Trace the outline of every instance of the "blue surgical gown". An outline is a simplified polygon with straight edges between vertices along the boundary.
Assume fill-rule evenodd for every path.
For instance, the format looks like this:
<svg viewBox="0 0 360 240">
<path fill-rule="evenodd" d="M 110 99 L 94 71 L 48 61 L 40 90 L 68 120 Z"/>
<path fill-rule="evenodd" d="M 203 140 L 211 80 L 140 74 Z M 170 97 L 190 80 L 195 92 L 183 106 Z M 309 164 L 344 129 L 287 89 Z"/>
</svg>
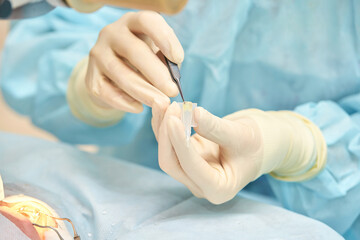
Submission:
<svg viewBox="0 0 360 240">
<path fill-rule="evenodd" d="M 294 1 L 278 0 L 274 1 L 264 0 L 209 0 L 205 1 L 190 1 L 183 12 L 175 16 L 165 17 L 176 33 L 185 50 L 185 59 L 181 69 L 183 90 L 185 98 L 207 109 L 214 114 L 221 116 L 246 108 L 258 108 L 264 110 L 293 110 L 312 120 L 322 131 L 328 145 L 328 159 L 326 167 L 318 176 L 308 181 L 293 183 L 281 182 L 270 177 L 258 183 L 257 188 L 265 188 L 267 181 L 282 205 L 286 208 L 322 221 L 349 239 L 360 239 L 360 52 L 360 2 L 356 0 L 308 0 Z M 151 111 L 147 108 L 140 114 L 126 114 L 125 118 L 116 125 L 105 128 L 95 128 L 82 123 L 72 115 L 66 102 L 67 81 L 73 68 L 79 60 L 86 56 L 93 45 L 101 28 L 120 17 L 127 11 L 119 9 L 105 8 L 95 13 L 88 15 L 76 13 L 70 10 L 58 9 L 43 17 L 20 22 L 13 27 L 4 50 L 2 72 L 2 91 L 7 102 L 18 112 L 30 116 L 34 124 L 53 133 L 63 141 L 76 144 L 97 144 L 120 157 L 150 167 L 157 168 L 157 145 L 151 129 Z"/>
<path fill-rule="evenodd" d="M 82 240 L 182 240 L 186 239 L 213 240 L 230 240 L 239 238 L 249 240 L 267 239 L 306 240 L 312 239 L 343 240 L 341 236 L 328 226 L 318 221 L 279 207 L 254 201 L 252 194 L 241 191 L 240 196 L 222 205 L 214 205 L 204 199 L 197 199 L 184 186 L 165 174 L 153 169 L 147 168 L 111 157 L 86 153 L 66 144 L 57 142 L 49 142 L 39 139 L 0 132 L 0 173 L 4 181 L 5 195 L 10 196 L 21 194 L 35 198 L 49 205 L 59 216 L 70 218 Z M 0 214 L 0 240 L 30 240 L 21 237 L 18 229 Z M 53 237 L 45 240 L 59 240 Z M 70 240 L 63 234 L 64 239 Z M 72 232 L 71 228 L 67 229 Z"/>
</svg>

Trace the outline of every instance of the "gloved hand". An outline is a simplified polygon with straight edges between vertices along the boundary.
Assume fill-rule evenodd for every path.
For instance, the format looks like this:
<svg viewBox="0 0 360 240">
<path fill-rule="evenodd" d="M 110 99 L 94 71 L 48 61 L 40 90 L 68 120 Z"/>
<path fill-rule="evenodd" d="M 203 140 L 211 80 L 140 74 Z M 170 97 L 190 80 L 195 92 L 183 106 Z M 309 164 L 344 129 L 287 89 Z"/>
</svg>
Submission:
<svg viewBox="0 0 360 240">
<path fill-rule="evenodd" d="M 90 52 L 89 58 L 82 60 L 74 70 L 69 82 L 68 95 L 68 101 L 71 109 L 75 116 L 92 125 L 109 125 L 120 119 L 124 112 L 138 113 L 143 110 L 143 104 L 152 107 L 155 98 L 164 105 L 168 105 L 170 101 L 169 97 L 173 97 L 178 94 L 178 90 L 170 75 L 166 65 L 162 62 L 163 54 L 170 60 L 178 64 L 183 61 L 184 55 L 182 47 L 173 30 L 159 14 L 150 11 L 129 12 L 117 21 L 107 26 L 101 31 L 97 42 Z"/>
<path fill-rule="evenodd" d="M 206 199 L 215 204 L 223 203 L 233 198 L 243 187 L 263 174 L 270 173 L 278 179 L 289 181 L 299 181 L 308 179 L 316 175 L 324 167 L 326 159 L 326 144 L 319 129 L 309 121 L 301 116 L 292 112 L 285 111 L 273 112 L 265 112 L 255 109 L 243 110 L 227 116 L 222 119 L 211 114 L 202 108 L 195 108 L 196 133 L 191 138 L 187 145 L 184 127 L 180 119 L 181 110 L 177 104 L 173 102 L 163 115 L 162 106 L 155 104 L 153 108 L 153 130 L 158 141 L 159 163 L 162 170 L 188 187 L 195 196 Z"/>
</svg>

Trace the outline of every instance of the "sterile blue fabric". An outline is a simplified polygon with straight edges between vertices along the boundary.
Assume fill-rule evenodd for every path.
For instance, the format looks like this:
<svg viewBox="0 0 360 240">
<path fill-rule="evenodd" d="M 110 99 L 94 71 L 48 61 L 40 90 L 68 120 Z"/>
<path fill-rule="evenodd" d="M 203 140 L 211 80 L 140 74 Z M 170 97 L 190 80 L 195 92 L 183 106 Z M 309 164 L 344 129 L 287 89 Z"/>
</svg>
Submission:
<svg viewBox="0 0 360 240">
<path fill-rule="evenodd" d="M 73 68 L 89 51 L 96 41 L 98 33 L 103 27 L 119 18 L 122 13 L 114 9 L 105 9 L 96 15 L 91 15 L 82 14 L 70 9 L 59 9 L 43 17 L 19 21 L 11 32 L 8 42 L 11 46 L 5 47 L 3 57 L 6 61 L 1 70 L 2 89 L 5 100 L 15 104 L 10 104 L 13 108 L 23 114 L 30 115 L 35 124 L 55 134 L 59 139 L 74 143 L 84 142 L 84 144 L 98 142 L 108 144 L 114 140 L 114 135 L 117 135 L 114 144 L 126 144 L 130 142 L 137 131 L 143 124 L 148 109 L 139 115 L 127 114 L 119 125 L 104 130 L 91 127 L 79 121 L 72 115 L 66 102 L 67 81 Z M 16 93 L 12 94 L 12 89 L 21 86 Z M 16 45 L 17 51 L 13 52 L 11 48 Z M 55 81 L 48 81 L 49 77 Z M 14 41 L 9 40 L 14 37 Z M 44 93 L 39 96 L 39 92 Z"/>
<path fill-rule="evenodd" d="M 324 222 L 348 239 L 357 239 L 360 234 L 360 121 L 360 2 L 356 0 L 307 0 L 301 1 L 235 0 L 209 1 L 190 1 L 183 12 L 175 16 L 166 17 L 167 22 L 172 26 L 184 48 L 185 56 L 181 71 L 183 91 L 186 99 L 196 103 L 216 115 L 221 116 L 247 108 L 258 108 L 264 110 L 293 110 L 312 120 L 322 131 L 328 146 L 328 163 L 322 173 L 312 180 L 296 183 L 288 183 L 269 178 L 265 182 L 269 182 L 278 200 L 287 208 Z M 53 133 L 62 140 L 71 143 L 91 143 L 104 146 L 103 151 L 157 169 L 157 145 L 151 129 L 151 113 L 147 107 L 141 115 L 127 114 L 123 121 L 113 127 L 98 129 L 85 125 L 72 116 L 65 100 L 67 80 L 76 62 L 87 55 L 101 27 L 119 18 L 126 11 L 118 9 L 105 8 L 88 16 L 68 10 L 58 9 L 43 17 L 18 23 L 12 30 L 3 53 L 2 84 L 3 94 L 8 103 L 19 112 L 31 116 L 35 124 Z M 262 177 L 250 187 L 266 192 L 266 186 Z"/>
<path fill-rule="evenodd" d="M 168 176 L 158 171 L 109 157 L 84 153 L 71 146 L 32 138 L 4 133 L 0 133 L 0 150 L 1 154 L 0 163 L 1 168 L 0 172 L 5 182 L 5 195 L 24 194 L 43 201 L 51 207 L 62 217 L 67 217 L 72 220 L 80 237 L 85 240 L 98 239 L 106 240 L 125 239 L 194 239 L 192 238 L 213 240 L 224 239 L 234 239 L 234 235 L 243 239 L 292 239 L 297 240 L 318 239 L 339 240 L 343 238 L 331 228 L 320 222 L 278 207 L 257 202 L 241 196 L 225 204 L 219 206 L 213 205 L 204 199 L 196 199 L 185 187 Z"/>
</svg>

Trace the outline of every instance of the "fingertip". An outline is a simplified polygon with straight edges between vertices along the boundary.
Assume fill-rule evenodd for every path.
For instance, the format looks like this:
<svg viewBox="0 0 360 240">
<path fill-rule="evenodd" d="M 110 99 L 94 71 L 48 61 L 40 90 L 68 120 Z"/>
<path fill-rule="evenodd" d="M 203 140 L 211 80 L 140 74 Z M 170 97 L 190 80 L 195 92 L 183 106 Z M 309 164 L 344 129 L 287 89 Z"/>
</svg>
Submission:
<svg viewBox="0 0 360 240">
<path fill-rule="evenodd" d="M 171 101 L 171 106 L 176 105 L 178 104 L 176 103 L 178 102 L 174 101 L 172 103 Z"/>
<path fill-rule="evenodd" d="M 175 83 L 172 82 L 168 84 L 167 90 L 166 94 L 170 97 L 176 97 L 179 93 L 178 87 L 177 87 Z"/>
<path fill-rule="evenodd" d="M 184 58 L 184 52 L 183 48 L 174 31 L 171 28 L 171 32 L 169 32 L 168 39 L 168 41 L 166 45 L 164 45 L 163 51 L 162 51 L 167 58 L 173 62 L 177 64 L 181 64 L 183 62 Z"/>
<path fill-rule="evenodd" d="M 176 46 L 172 47 L 171 51 L 172 59 L 173 57 L 172 61 L 177 64 L 178 64 L 178 65 L 182 63 L 184 59 L 184 51 L 180 43 L 181 42 L 178 42 L 178 46 Z"/>
<path fill-rule="evenodd" d="M 160 104 L 161 104 L 159 100 L 155 98 L 153 101 L 152 108 L 153 109 L 160 108 Z"/>
<path fill-rule="evenodd" d="M 170 113 L 171 113 L 177 116 L 178 117 L 180 117 L 181 110 L 179 104 L 180 103 L 173 101 L 175 102 L 172 102 L 169 108 Z"/>
<path fill-rule="evenodd" d="M 183 62 L 184 58 L 184 51 L 182 46 L 178 38 L 177 37 L 175 32 L 174 32 L 172 28 L 171 31 L 172 34 L 170 35 L 171 37 L 169 38 L 170 42 L 171 52 L 170 50 L 173 59 L 171 60 L 175 63 L 179 64 Z"/>
<path fill-rule="evenodd" d="M 159 109 L 160 110 L 165 110 L 169 107 L 170 103 L 170 98 L 164 95 L 165 96 L 161 96 L 154 99 L 153 102 L 152 107 L 155 107 Z"/>
<path fill-rule="evenodd" d="M 170 100 L 166 98 L 155 98 L 153 102 L 152 107 L 153 108 L 160 110 L 164 110 L 170 103 Z"/>
</svg>

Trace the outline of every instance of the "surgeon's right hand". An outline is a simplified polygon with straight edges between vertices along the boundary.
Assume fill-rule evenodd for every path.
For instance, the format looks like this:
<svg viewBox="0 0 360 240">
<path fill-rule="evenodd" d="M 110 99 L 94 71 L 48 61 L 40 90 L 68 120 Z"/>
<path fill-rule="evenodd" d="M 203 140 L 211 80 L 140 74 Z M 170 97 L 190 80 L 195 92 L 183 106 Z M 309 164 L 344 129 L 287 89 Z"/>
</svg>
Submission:
<svg viewBox="0 0 360 240">
<path fill-rule="evenodd" d="M 94 118 L 117 118 L 111 115 L 118 113 L 118 118 L 123 112 L 140 113 L 143 109 L 143 104 L 152 107 L 155 99 L 166 107 L 170 101 L 169 97 L 173 97 L 178 94 L 178 90 L 170 75 L 166 65 L 162 62 L 163 54 L 170 60 L 178 64 L 182 63 L 184 56 L 183 49 L 173 30 L 159 14 L 151 11 L 128 12 L 117 21 L 107 26 L 100 32 L 97 42 L 90 52 L 89 57 L 78 64 L 74 70 L 69 82 L 68 99 L 71 109 L 75 116 L 94 126 Z M 111 123 L 110 119 L 103 124 Z"/>
</svg>

